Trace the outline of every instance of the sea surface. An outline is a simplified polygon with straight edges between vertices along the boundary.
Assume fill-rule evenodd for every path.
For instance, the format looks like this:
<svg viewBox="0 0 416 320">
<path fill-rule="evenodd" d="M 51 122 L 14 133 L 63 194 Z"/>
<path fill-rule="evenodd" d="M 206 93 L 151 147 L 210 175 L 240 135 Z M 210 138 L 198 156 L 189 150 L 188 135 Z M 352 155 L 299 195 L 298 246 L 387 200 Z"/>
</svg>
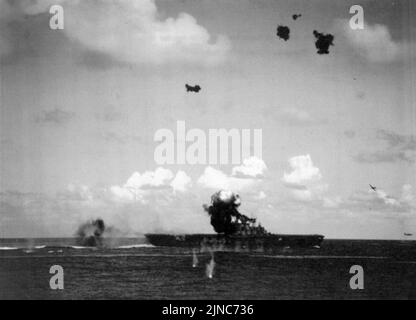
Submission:
<svg viewBox="0 0 416 320">
<path fill-rule="evenodd" d="M 77 246 L 76 239 L 0 239 L 0 299 L 416 299 L 416 241 L 334 240 L 325 240 L 320 248 L 301 249 L 287 248 L 272 253 L 248 252 L 215 253 L 205 252 L 195 254 L 188 249 L 155 247 L 148 244 L 144 238 L 126 238 L 107 241 L 105 248 L 89 248 Z M 49 283 L 52 276 L 49 272 L 52 265 L 61 265 L 64 271 L 64 290 L 51 290 Z M 360 265 L 364 271 L 364 290 L 351 290 L 350 285 L 350 268 L 354 265 Z"/>
</svg>

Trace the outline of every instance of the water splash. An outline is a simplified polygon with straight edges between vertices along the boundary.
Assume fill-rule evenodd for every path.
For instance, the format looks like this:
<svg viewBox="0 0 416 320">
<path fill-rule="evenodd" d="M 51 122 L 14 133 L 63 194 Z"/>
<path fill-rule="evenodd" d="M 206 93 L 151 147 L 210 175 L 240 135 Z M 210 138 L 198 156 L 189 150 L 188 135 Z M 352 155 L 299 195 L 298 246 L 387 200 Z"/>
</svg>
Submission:
<svg viewBox="0 0 416 320">
<path fill-rule="evenodd" d="M 198 263 L 198 258 L 196 254 L 196 252 L 197 251 L 193 250 L 193 260 L 192 267 L 195 268 L 197 267 Z"/>
<path fill-rule="evenodd" d="M 206 276 L 211 279 L 213 278 L 215 266 L 214 254 L 211 250 L 211 258 L 210 262 L 206 265 Z"/>
</svg>

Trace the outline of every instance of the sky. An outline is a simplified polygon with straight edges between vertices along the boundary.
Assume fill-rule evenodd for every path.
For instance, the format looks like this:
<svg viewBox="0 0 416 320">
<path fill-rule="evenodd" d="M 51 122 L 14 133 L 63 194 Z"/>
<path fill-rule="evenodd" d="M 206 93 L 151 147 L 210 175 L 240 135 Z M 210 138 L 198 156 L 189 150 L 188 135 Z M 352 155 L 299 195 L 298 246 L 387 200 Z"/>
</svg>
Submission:
<svg viewBox="0 0 416 320">
<path fill-rule="evenodd" d="M 124 235 L 138 235 L 147 232 L 213 232 L 202 206 L 218 189 L 230 189 L 241 194 L 241 212 L 258 219 L 269 232 L 290 233 L 319 233 L 329 238 L 400 239 L 407 233 L 416 233 L 416 21 L 416 6 L 411 0 L 391 1 L 359 1 L 364 10 L 364 30 L 352 30 L 350 8 L 357 1 L 187 0 L 83 0 L 0 0 L 0 237 L 39 237 L 72 236 L 79 225 L 89 219 L 100 217 Z M 186 130 L 233 129 L 262 129 L 262 157 L 247 158 L 239 164 L 177 164 L 161 165 L 155 161 L 154 152 L 159 143 L 153 139 L 158 129 L 176 130 L 177 121 L 185 121 Z M 334 44 L 325 55 L 317 54 L 313 30 L 334 35 Z M 51 30 L 49 7 L 59 4 L 64 10 L 64 29 Z M 290 38 L 286 42 L 275 35 L 278 24 L 290 27 Z M 185 83 L 201 85 L 200 93 L 186 93 Z M 296 21 L 291 18 L 296 12 L 303 15 Z"/>
</svg>

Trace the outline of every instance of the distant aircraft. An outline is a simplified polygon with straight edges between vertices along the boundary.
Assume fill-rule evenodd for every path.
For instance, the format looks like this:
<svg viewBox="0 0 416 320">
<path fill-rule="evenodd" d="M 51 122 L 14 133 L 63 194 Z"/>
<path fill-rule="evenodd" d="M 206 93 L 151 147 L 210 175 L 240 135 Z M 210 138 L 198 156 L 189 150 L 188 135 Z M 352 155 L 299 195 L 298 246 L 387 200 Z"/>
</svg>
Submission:
<svg viewBox="0 0 416 320">
<path fill-rule="evenodd" d="M 404 233 L 405 236 L 412 236 L 414 234 L 410 233 Z"/>
<path fill-rule="evenodd" d="M 376 187 L 371 185 L 370 183 L 369 185 L 373 191 L 376 191 L 377 188 Z"/>
<path fill-rule="evenodd" d="M 198 85 L 193 86 L 186 84 L 185 83 L 186 91 L 187 92 L 194 92 L 198 93 L 201 89 L 202 88 Z"/>
<path fill-rule="evenodd" d="M 293 20 L 296 20 L 302 16 L 302 14 L 293 14 L 292 17 Z"/>
</svg>

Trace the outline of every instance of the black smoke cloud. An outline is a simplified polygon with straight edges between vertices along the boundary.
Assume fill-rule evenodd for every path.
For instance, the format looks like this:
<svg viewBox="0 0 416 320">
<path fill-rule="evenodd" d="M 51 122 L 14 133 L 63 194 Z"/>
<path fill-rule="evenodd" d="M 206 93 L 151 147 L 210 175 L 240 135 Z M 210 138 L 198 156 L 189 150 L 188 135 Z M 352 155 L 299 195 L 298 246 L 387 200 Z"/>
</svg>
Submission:
<svg viewBox="0 0 416 320">
<path fill-rule="evenodd" d="M 240 206 L 241 202 L 239 195 L 229 191 L 222 190 L 215 193 L 211 196 L 211 206 L 204 205 L 205 211 L 210 215 L 211 219 L 211 223 L 216 233 L 232 234 L 237 232 L 241 226 L 246 224 L 250 222 L 255 223 L 256 219 L 251 219 L 240 213 L 237 209 Z"/>
<path fill-rule="evenodd" d="M 280 38 L 286 41 L 290 38 L 290 31 L 289 27 L 285 26 L 278 25 L 280 26 L 277 27 L 277 31 L 276 35 Z"/>
<path fill-rule="evenodd" d="M 76 232 L 78 238 L 77 241 L 79 245 L 93 247 L 98 247 L 103 246 L 104 233 L 106 230 L 105 222 L 101 219 L 97 219 L 85 223 L 81 225 L 78 229 L 77 234 Z"/>
<path fill-rule="evenodd" d="M 329 54 L 329 47 L 334 45 L 333 40 L 334 40 L 334 36 L 330 34 L 324 34 L 314 30 L 313 33 L 316 39 L 315 45 L 318 50 L 317 53 L 320 54 Z"/>
</svg>

